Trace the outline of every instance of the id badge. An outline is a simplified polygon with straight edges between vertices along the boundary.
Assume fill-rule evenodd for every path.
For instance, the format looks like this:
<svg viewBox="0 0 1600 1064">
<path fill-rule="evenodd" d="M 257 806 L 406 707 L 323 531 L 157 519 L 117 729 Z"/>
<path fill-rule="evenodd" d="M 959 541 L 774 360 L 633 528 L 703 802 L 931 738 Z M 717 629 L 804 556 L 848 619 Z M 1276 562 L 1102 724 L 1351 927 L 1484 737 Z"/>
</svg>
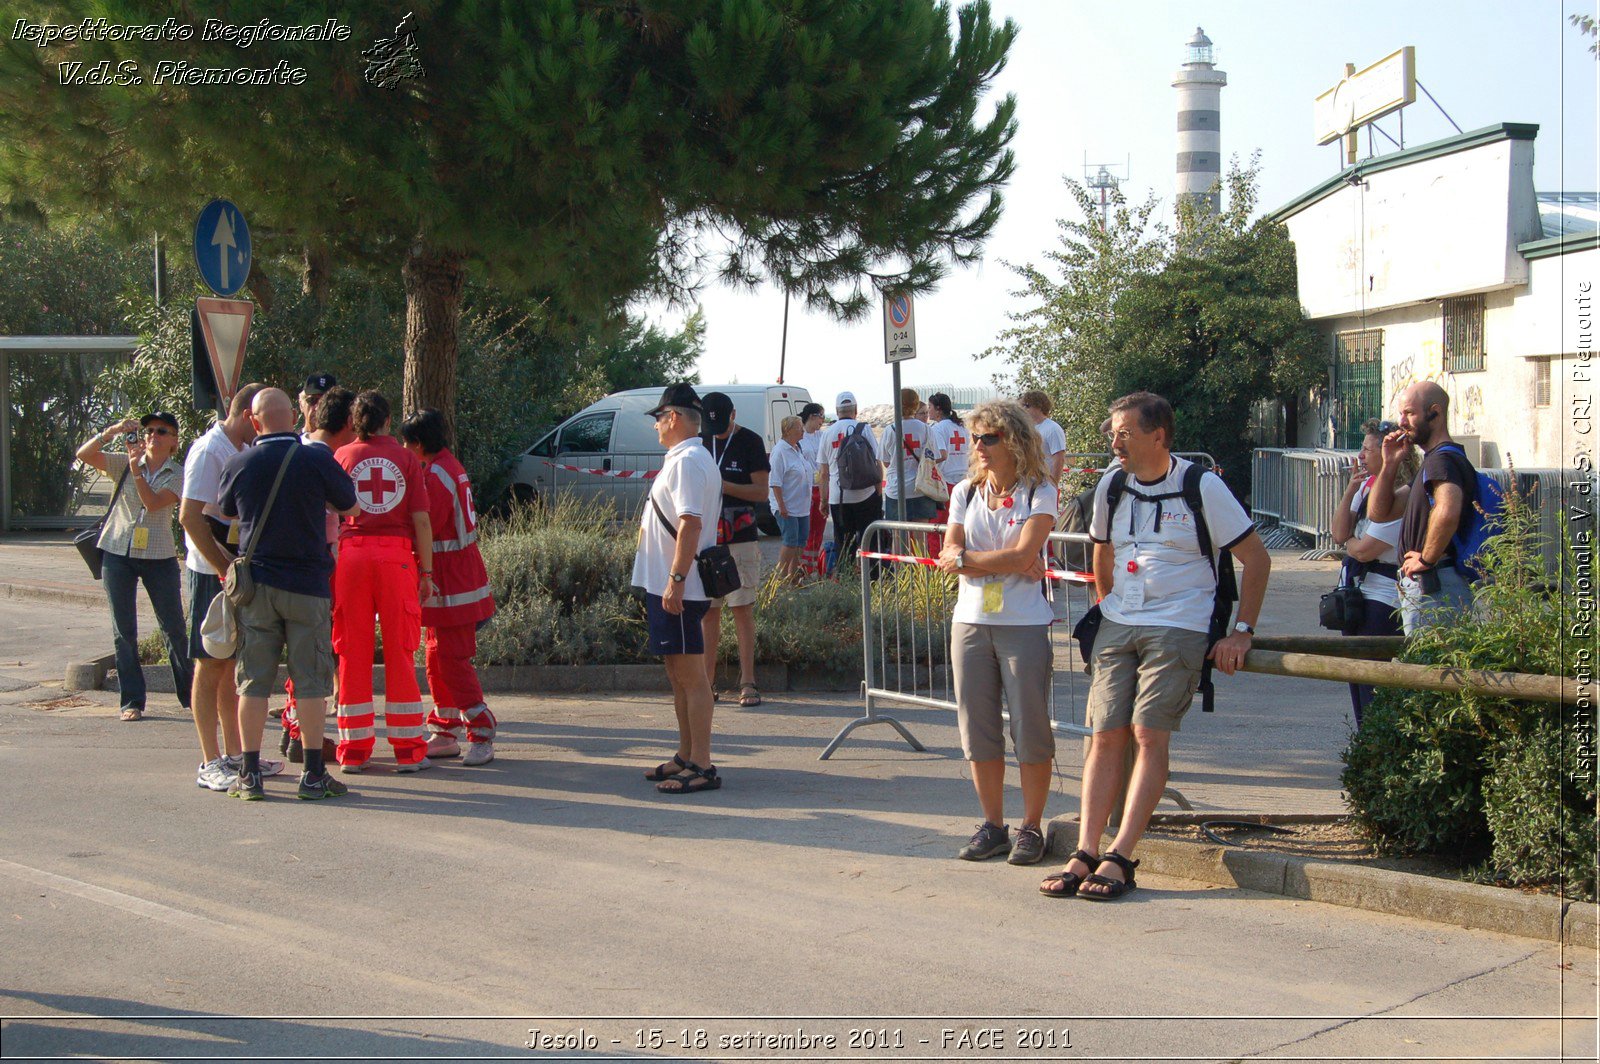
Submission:
<svg viewBox="0 0 1600 1064">
<path fill-rule="evenodd" d="M 240 539 L 239 522 L 236 521 L 230 524 L 227 537 L 227 542 L 229 546 L 238 547 L 240 543 Z"/>
<path fill-rule="evenodd" d="M 998 613 L 1003 609 L 1004 583 L 1002 579 L 995 579 L 987 582 L 983 585 L 982 600 L 982 612 L 986 614 Z"/>
<path fill-rule="evenodd" d="M 1143 607 L 1145 596 L 1145 585 L 1143 572 L 1136 574 L 1131 574 L 1121 589 L 1121 603 L 1127 610 L 1137 610 Z"/>
<path fill-rule="evenodd" d="M 133 529 L 132 538 L 132 548 L 136 550 L 143 550 L 148 549 L 149 543 L 149 528 L 141 526 L 137 526 Z"/>
</svg>

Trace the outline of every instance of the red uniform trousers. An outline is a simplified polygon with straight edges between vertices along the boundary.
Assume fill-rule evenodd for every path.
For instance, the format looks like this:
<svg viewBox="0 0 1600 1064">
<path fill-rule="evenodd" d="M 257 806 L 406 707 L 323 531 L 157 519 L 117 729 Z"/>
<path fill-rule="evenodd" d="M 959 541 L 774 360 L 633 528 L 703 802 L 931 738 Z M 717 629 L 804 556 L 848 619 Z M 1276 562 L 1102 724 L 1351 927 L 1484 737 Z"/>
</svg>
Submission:
<svg viewBox="0 0 1600 1064">
<path fill-rule="evenodd" d="M 448 734 L 460 741 L 464 737 L 471 742 L 493 742 L 497 721 L 485 704 L 479 679 L 472 661 L 476 651 L 476 623 L 426 628 L 425 636 L 426 673 L 434 706 L 427 719 L 431 734 Z"/>
<path fill-rule="evenodd" d="M 385 727 L 398 764 L 421 762 L 426 750 L 423 703 L 412 660 L 420 641 L 420 604 L 417 569 L 410 538 L 394 536 L 354 536 L 343 539 L 335 576 L 333 639 L 338 660 L 338 759 L 341 765 L 366 763 L 375 747 L 375 719 L 373 699 L 374 617 L 382 631 L 385 654 Z"/>
</svg>

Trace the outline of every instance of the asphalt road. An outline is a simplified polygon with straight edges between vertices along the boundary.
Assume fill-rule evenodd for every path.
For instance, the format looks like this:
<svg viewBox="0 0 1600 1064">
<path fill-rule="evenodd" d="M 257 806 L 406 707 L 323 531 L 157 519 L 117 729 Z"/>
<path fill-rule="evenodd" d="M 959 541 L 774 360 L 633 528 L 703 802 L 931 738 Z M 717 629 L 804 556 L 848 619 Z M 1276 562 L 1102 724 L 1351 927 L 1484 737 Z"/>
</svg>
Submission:
<svg viewBox="0 0 1600 1064">
<path fill-rule="evenodd" d="M 485 768 L 347 777 L 354 794 L 338 802 L 296 803 L 289 776 L 268 781 L 269 801 L 246 804 L 195 787 L 193 729 L 170 696 L 155 696 L 146 722 L 119 724 L 108 692 L 67 699 L 54 687 L 68 660 L 101 652 L 106 620 L 92 609 L 0 601 L 0 1050 L 4 1056 L 83 1055 L 99 1059 L 505 1057 L 984 1059 L 1557 1059 L 1595 1059 L 1595 954 L 1501 935 L 1151 876 L 1118 904 L 1047 900 L 1034 892 L 1041 870 L 951 859 L 977 817 L 950 715 L 922 709 L 901 713 L 929 748 L 918 755 L 882 729 L 858 732 L 831 762 L 816 761 L 821 745 L 855 711 L 848 697 L 775 697 L 757 710 L 720 712 L 716 750 L 728 786 L 693 799 L 658 796 L 639 774 L 670 751 L 670 710 L 658 697 L 498 698 L 500 759 Z M 1269 677 L 1234 712 L 1185 730 L 1187 787 L 1213 808 L 1264 787 L 1261 766 L 1293 763 L 1275 792 L 1336 801 L 1339 688 L 1277 687 Z M 1074 807 L 1076 754 L 1065 745 L 1052 815 Z"/>
</svg>

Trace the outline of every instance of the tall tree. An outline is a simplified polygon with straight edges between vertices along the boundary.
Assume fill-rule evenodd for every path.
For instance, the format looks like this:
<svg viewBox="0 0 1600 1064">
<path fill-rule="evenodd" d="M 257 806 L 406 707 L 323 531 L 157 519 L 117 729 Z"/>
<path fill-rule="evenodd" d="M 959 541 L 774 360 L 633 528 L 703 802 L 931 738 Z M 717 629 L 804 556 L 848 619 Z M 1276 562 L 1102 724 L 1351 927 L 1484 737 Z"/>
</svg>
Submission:
<svg viewBox="0 0 1600 1064">
<path fill-rule="evenodd" d="M 772 279 L 810 304 L 848 318 L 867 311 L 875 288 L 929 289 L 952 263 L 975 258 L 1000 215 L 1000 189 L 1013 169 L 1014 100 L 1002 98 L 985 121 L 978 107 L 1016 35 L 1012 23 L 994 24 L 984 0 L 952 10 L 931 0 L 417 0 L 410 23 L 415 75 L 384 87 L 361 53 L 396 30 L 369 10 L 296 0 L 214 5 L 217 19 L 298 27 L 336 16 L 351 33 L 335 41 L 208 40 L 189 2 L 39 2 L 33 23 L 76 23 L 90 6 L 113 23 L 153 24 L 168 16 L 197 30 L 187 41 L 72 40 L 48 45 L 13 33 L 0 47 L 0 190 L 52 212 L 108 213 L 135 229 L 177 230 L 211 194 L 230 194 L 254 221 L 259 236 L 402 277 L 407 295 L 405 401 L 454 411 L 458 322 L 464 281 L 470 270 L 497 287 L 548 297 L 564 313 L 603 319 L 639 294 L 687 295 L 710 269 L 737 285 Z M 186 71 L 281 64 L 301 83 L 229 87 L 174 81 Z M 143 82 L 112 89 L 61 85 L 62 74 L 93 72 L 100 61 Z"/>
</svg>

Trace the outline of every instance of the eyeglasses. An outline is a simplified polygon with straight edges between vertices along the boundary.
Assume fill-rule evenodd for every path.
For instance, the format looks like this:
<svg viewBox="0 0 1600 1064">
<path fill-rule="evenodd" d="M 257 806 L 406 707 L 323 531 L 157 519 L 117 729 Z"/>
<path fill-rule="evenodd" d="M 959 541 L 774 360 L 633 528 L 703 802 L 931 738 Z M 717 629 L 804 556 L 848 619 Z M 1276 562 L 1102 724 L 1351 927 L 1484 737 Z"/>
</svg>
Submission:
<svg viewBox="0 0 1600 1064">
<path fill-rule="evenodd" d="M 656 412 L 653 416 L 654 423 L 658 423 L 664 418 L 675 414 L 677 412 L 669 408 Z"/>
<path fill-rule="evenodd" d="M 1401 427 L 1395 422 L 1384 420 L 1379 423 L 1377 433 L 1381 436 L 1385 436 Z"/>
<path fill-rule="evenodd" d="M 1131 430 L 1125 428 L 1114 432 L 1107 432 L 1104 437 L 1110 442 L 1114 444 L 1119 443 L 1126 443 L 1132 436 Z"/>
<path fill-rule="evenodd" d="M 998 433 L 984 433 L 973 435 L 974 442 L 979 443 L 987 447 L 992 447 L 1003 441 L 1005 435 Z"/>
<path fill-rule="evenodd" d="M 176 436 L 175 432 L 167 428 L 157 427 L 143 429 L 144 436 Z"/>
</svg>

